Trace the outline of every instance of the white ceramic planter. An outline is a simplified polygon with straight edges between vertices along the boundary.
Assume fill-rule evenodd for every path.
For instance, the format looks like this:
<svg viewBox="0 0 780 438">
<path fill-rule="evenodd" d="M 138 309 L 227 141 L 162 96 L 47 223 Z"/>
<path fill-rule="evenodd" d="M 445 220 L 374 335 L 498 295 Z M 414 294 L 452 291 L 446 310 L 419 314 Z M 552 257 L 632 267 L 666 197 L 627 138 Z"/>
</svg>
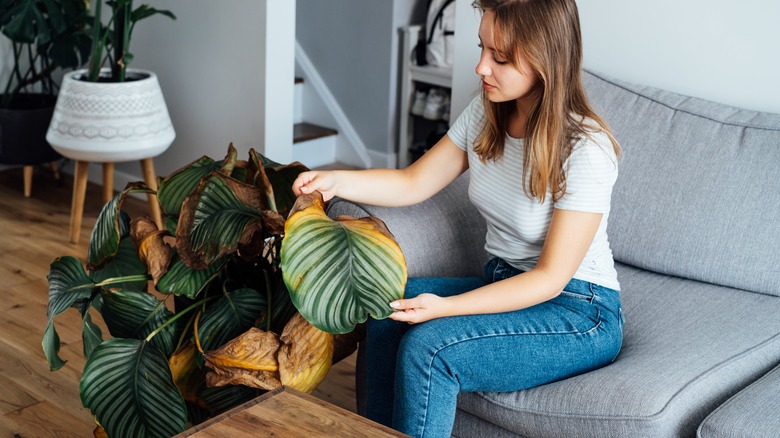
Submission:
<svg viewBox="0 0 780 438">
<path fill-rule="evenodd" d="M 174 140 L 175 134 L 156 75 L 148 71 L 137 69 L 127 69 L 127 77 L 140 79 L 119 83 L 82 81 L 78 78 L 87 75 L 86 69 L 65 74 L 46 139 L 53 148 L 63 156 L 79 161 L 96 162 L 116 162 L 138 160 L 154 157 L 165 151 Z M 108 74 L 108 69 L 102 70 Z"/>
</svg>

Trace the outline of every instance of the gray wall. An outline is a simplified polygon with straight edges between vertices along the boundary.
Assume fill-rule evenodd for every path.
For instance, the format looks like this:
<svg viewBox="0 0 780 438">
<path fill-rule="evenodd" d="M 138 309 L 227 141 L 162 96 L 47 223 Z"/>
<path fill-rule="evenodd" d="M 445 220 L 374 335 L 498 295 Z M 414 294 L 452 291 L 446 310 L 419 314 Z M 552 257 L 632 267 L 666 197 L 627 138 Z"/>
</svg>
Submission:
<svg viewBox="0 0 780 438">
<path fill-rule="evenodd" d="M 780 0 L 754 0 L 743 2 L 724 0 L 665 0 L 643 1 L 607 0 L 578 0 L 582 26 L 585 66 L 618 78 L 748 109 L 780 113 L 780 83 L 777 79 L 780 66 Z"/>
</svg>

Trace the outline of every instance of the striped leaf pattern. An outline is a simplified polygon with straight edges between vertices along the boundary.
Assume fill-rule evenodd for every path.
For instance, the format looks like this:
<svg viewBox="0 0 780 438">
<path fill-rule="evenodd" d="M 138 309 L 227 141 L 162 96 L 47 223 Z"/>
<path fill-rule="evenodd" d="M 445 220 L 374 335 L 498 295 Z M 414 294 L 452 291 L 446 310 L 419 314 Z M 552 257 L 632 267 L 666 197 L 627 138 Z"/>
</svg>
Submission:
<svg viewBox="0 0 780 438">
<path fill-rule="evenodd" d="M 51 265 L 48 277 L 49 283 L 49 298 L 47 310 L 48 321 L 42 341 L 42 348 L 52 371 L 61 368 L 66 362 L 59 358 L 60 340 L 54 325 L 54 318 L 72 306 L 81 308 L 85 302 L 89 300 L 95 288 L 94 282 L 89 278 L 79 260 L 70 256 L 56 258 Z"/>
<path fill-rule="evenodd" d="M 220 271 L 226 260 L 225 258 L 215 261 L 203 270 L 196 270 L 188 267 L 178 255 L 174 252 L 171 262 L 166 273 L 160 279 L 157 285 L 157 290 L 162 293 L 184 296 L 193 299 L 199 295 L 212 278 Z"/>
<path fill-rule="evenodd" d="M 232 179 L 218 172 L 214 172 L 202 180 L 195 192 L 186 198 L 177 227 L 177 239 L 176 248 L 179 254 L 188 266 L 198 269 L 203 269 L 221 256 L 235 252 L 240 244 L 248 244 L 255 232 L 263 226 L 263 213 L 260 209 L 260 193 L 256 188 Z"/>
<path fill-rule="evenodd" d="M 103 294 L 103 301 L 102 310 L 103 318 L 112 336 L 124 338 L 144 339 L 153 331 L 170 319 L 173 315 L 165 306 L 163 301 L 158 301 L 151 293 L 119 290 Z M 171 324 L 155 335 L 151 340 L 157 349 L 168 355 L 173 353 L 178 339 L 177 324 Z"/>
<path fill-rule="evenodd" d="M 123 236 L 122 231 L 129 229 L 129 224 L 122 224 L 121 221 L 126 220 L 127 216 L 120 213 L 121 205 L 128 193 L 156 193 L 141 183 L 129 183 L 124 190 L 115 196 L 107 203 L 103 207 L 93 228 L 91 236 L 87 259 L 89 270 L 97 270 L 109 260 L 114 257 L 118 250 L 120 240 Z"/>
<path fill-rule="evenodd" d="M 84 406 L 88 408 L 111 437 L 170 437 L 185 430 L 187 413 L 184 401 L 174 383 L 166 356 L 147 341 L 132 339 L 120 339 L 116 338 L 105 341 L 98 346 L 88 360 L 83 372 L 80 384 L 81 399 Z"/>
<path fill-rule="evenodd" d="M 221 162 L 216 162 L 211 158 L 204 156 L 185 167 L 176 171 L 169 176 L 158 180 L 158 197 L 161 208 L 167 215 L 179 215 L 183 201 L 197 186 L 201 179 L 220 167 Z"/>
<path fill-rule="evenodd" d="M 347 333 L 353 330 L 355 325 L 366 320 L 369 314 L 378 319 L 386 318 L 393 312 L 388 303 L 402 297 L 407 277 L 406 263 L 399 246 L 381 221 L 374 218 L 355 219 L 344 217 L 332 220 L 324 213 L 324 204 L 319 193 L 299 197 L 285 225 L 285 235 L 281 251 L 281 264 L 284 280 L 291 294 L 291 299 L 302 315 L 316 327 L 329 333 Z"/>
<path fill-rule="evenodd" d="M 232 291 L 223 295 L 206 310 L 201 317 L 199 327 L 198 334 L 203 350 L 212 350 L 218 348 L 228 341 L 240 335 L 254 325 L 258 317 L 267 306 L 265 297 L 253 289 L 245 288 Z"/>
<path fill-rule="evenodd" d="M 99 283 L 110 278 L 114 278 L 146 274 L 147 270 L 146 264 L 142 262 L 135 247 L 131 238 L 124 237 L 120 240 L 118 249 L 114 257 L 99 269 L 90 273 L 90 277 L 97 283 Z M 143 291 L 147 290 L 147 281 L 145 280 L 127 282 L 110 284 L 109 288 L 118 288 L 130 290 Z"/>
</svg>

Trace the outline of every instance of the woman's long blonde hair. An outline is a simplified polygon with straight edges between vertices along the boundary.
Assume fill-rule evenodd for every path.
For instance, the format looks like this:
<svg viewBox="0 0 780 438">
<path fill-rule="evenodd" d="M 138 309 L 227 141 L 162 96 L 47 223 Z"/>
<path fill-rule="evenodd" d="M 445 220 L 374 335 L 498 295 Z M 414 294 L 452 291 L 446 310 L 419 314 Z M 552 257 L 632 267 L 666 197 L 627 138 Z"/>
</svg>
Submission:
<svg viewBox="0 0 780 438">
<path fill-rule="evenodd" d="M 493 12 L 495 47 L 519 69 L 518 58 L 522 57 L 530 64 L 538 78 L 537 89 L 531 91 L 539 97 L 530 110 L 525 130 L 523 177 L 525 194 L 543 203 L 549 190 L 554 203 L 566 193 L 566 174 L 563 166 L 577 140 L 595 129 L 592 125 L 586 125 L 589 118 L 609 137 L 616 155 L 620 155 L 620 147 L 607 125 L 590 107 L 582 84 L 581 73 L 582 47 L 578 11 L 574 0 L 475 0 L 473 6 L 485 12 Z M 502 158 L 510 117 L 515 110 L 515 101 L 495 103 L 489 101 L 483 91 L 482 98 L 486 115 L 486 122 L 473 148 L 482 161 Z"/>
</svg>

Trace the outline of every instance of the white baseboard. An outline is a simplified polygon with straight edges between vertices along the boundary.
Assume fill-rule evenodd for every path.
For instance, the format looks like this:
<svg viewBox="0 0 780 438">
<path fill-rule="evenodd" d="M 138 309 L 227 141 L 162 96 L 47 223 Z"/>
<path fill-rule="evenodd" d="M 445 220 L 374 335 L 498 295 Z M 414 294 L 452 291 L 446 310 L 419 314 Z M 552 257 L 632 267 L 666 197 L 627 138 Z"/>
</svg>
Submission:
<svg viewBox="0 0 780 438">
<path fill-rule="evenodd" d="M 384 153 L 372 150 L 367 150 L 371 160 L 371 168 L 396 168 L 398 158 L 396 153 Z"/>
<path fill-rule="evenodd" d="M 311 169 L 317 167 L 332 164 L 336 153 L 336 136 L 328 136 L 293 144 L 293 161 L 299 161 Z"/>
</svg>

